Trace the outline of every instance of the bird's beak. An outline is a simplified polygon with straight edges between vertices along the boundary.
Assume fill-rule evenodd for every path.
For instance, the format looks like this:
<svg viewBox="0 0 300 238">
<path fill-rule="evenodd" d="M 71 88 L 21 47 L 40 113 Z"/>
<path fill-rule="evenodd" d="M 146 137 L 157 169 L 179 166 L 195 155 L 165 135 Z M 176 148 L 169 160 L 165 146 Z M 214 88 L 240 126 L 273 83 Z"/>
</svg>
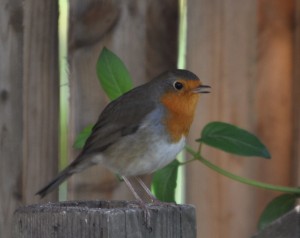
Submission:
<svg viewBox="0 0 300 238">
<path fill-rule="evenodd" d="M 200 86 L 194 89 L 193 92 L 196 93 L 210 93 L 210 91 L 211 87 L 207 85 L 200 85 Z"/>
</svg>

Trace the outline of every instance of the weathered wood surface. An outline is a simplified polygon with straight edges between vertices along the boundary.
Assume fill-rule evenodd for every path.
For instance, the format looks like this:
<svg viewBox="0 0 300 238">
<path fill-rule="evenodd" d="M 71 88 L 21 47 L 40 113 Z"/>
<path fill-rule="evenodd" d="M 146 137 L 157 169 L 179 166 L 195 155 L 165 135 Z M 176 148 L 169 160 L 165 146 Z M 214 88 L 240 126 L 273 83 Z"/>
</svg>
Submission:
<svg viewBox="0 0 300 238">
<path fill-rule="evenodd" d="M 0 238 L 9 238 L 11 233 L 11 225 L 12 215 L 15 209 L 19 206 L 21 199 L 21 175 L 22 143 L 22 80 L 22 48 L 23 38 L 22 19 L 19 18 L 23 15 L 22 7 L 23 1 L 19 0 L 0 0 L 0 89 Z"/>
<path fill-rule="evenodd" d="M 292 103 L 291 99 L 292 81 L 292 61 L 293 31 L 292 24 L 293 14 L 292 9 L 293 1 L 284 1 L 264 0 L 254 1 L 190 0 L 188 4 L 188 21 L 187 68 L 195 72 L 207 84 L 212 85 L 212 94 L 202 96 L 198 112 L 190 136 L 192 140 L 199 137 L 201 129 L 207 122 L 219 120 L 231 123 L 244 128 L 256 134 L 268 147 L 273 157 L 271 161 L 249 158 L 239 158 L 204 147 L 204 156 L 225 169 L 239 175 L 271 183 L 283 185 L 290 185 L 292 175 L 291 171 L 292 129 Z M 197 210 L 199 237 L 249 237 L 256 229 L 256 223 L 263 208 L 266 204 L 276 193 L 269 191 L 263 191 L 234 182 L 212 171 L 200 164 L 194 163 L 188 167 L 187 178 L 187 198 L 188 203 L 196 204 Z"/>
<path fill-rule="evenodd" d="M 86 201 L 80 202 L 46 203 L 48 204 L 35 205 L 19 208 L 14 215 L 14 238 L 50 238 L 54 237 L 59 238 L 77 238 L 81 237 L 98 238 L 142 238 L 152 238 L 196 238 L 195 207 L 186 205 L 176 205 L 150 206 L 150 227 L 146 227 L 144 221 L 144 211 L 133 202 L 119 201 Z"/>
<path fill-rule="evenodd" d="M 32 1 L 15 1 L 0 1 L 1 7 L 0 21 L 1 29 L 0 46 L 1 50 L 0 63 L 0 104 L 0 126 L 1 130 L 0 141 L 0 150 L 1 154 L 0 167 L 1 184 L 0 189 L 0 237 L 10 237 L 12 213 L 19 204 L 28 204 L 38 200 L 33 197 L 38 188 L 52 177 L 56 172 L 58 140 L 57 136 L 58 108 L 58 75 L 57 52 L 57 2 L 49 1 L 43 1 L 36 3 Z"/>
<path fill-rule="evenodd" d="M 71 161 L 75 158 L 77 154 L 72 145 L 76 136 L 85 126 L 95 123 L 101 110 L 107 103 L 96 77 L 95 65 L 102 46 L 98 46 L 97 43 L 100 39 L 108 35 L 111 37 L 109 33 L 119 19 L 120 10 L 116 1 L 100 1 L 92 0 L 84 1 L 70 0 L 70 11 L 69 22 L 70 26 L 69 33 L 69 42 L 70 46 L 68 54 L 69 67 L 70 93 L 69 145 L 69 160 Z M 111 174 L 102 168 L 95 167 L 76 175 L 69 179 L 68 188 L 68 198 L 81 200 L 84 199 L 110 199 L 112 187 L 116 187 L 116 182 Z M 106 21 L 107 25 L 101 25 L 102 20 Z M 94 9 L 99 9 L 95 14 Z M 92 27 L 99 25 L 99 27 Z M 75 42 L 81 42 L 80 44 Z"/>
<path fill-rule="evenodd" d="M 69 50 L 70 82 L 71 93 L 70 102 L 70 112 L 69 137 L 70 144 L 69 148 L 70 162 L 76 157 L 72 144 L 77 134 L 88 124 L 94 124 L 103 108 L 107 105 L 108 101 L 100 87 L 96 74 L 95 65 L 103 46 L 107 47 L 114 52 L 123 60 L 134 80 L 134 85 L 142 84 L 163 71 L 176 67 L 177 53 L 177 41 L 178 7 L 172 0 L 162 0 L 148 1 L 144 0 L 136 1 L 131 0 L 125 1 L 85 0 L 70 0 L 70 27 L 69 38 L 70 46 Z M 114 199 L 127 199 L 133 197 L 124 184 L 119 184 L 114 175 L 101 166 L 95 166 L 79 174 L 74 175 L 69 181 L 68 192 L 68 198 L 77 200 L 88 199 Z"/>
<path fill-rule="evenodd" d="M 291 211 L 276 220 L 264 229 L 256 234 L 251 238 L 299 238 L 300 236 L 300 206 L 297 206 Z"/>
<path fill-rule="evenodd" d="M 57 37 L 58 21 L 58 2 L 50 0 L 40 1 L 28 0 L 23 3 L 24 13 L 24 45 L 23 68 L 24 77 L 23 82 L 23 132 L 22 185 L 22 203 L 27 204 L 41 201 L 39 197 L 34 194 L 56 175 L 58 170 L 58 137 L 59 105 L 59 88 L 58 65 L 58 41 Z M 57 200 L 57 193 L 54 192 L 45 198 L 45 200 Z"/>
</svg>

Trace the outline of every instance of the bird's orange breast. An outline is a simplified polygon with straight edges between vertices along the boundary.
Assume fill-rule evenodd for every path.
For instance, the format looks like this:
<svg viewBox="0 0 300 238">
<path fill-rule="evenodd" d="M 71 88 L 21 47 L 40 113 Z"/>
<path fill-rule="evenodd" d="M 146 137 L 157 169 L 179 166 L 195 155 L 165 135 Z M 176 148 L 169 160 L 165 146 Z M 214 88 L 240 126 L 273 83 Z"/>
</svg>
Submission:
<svg viewBox="0 0 300 238">
<path fill-rule="evenodd" d="M 173 142 L 178 142 L 182 137 L 187 135 L 189 131 L 191 124 L 193 120 L 196 107 L 199 97 L 199 95 L 191 92 L 186 92 L 182 94 L 168 93 L 163 96 L 161 100 L 162 104 L 166 107 L 167 111 L 166 117 L 163 122 L 164 123 L 172 141 Z"/>
</svg>

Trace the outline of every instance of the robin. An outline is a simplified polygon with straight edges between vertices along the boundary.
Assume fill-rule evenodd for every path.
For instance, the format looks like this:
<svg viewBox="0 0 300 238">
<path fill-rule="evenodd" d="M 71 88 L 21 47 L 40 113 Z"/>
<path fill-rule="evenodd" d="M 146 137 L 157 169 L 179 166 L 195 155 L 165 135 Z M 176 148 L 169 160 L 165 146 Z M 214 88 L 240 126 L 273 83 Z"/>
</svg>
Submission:
<svg viewBox="0 0 300 238">
<path fill-rule="evenodd" d="M 156 200 L 147 187 L 138 176 L 151 173 L 169 164 L 184 147 L 186 138 L 192 122 L 199 97 L 199 93 L 208 93 L 210 87 L 202 84 L 197 76 L 191 72 L 186 70 L 174 70 L 162 74 L 151 81 L 145 84 L 135 88 L 108 104 L 99 117 L 82 151 L 72 163 L 59 173 L 57 177 L 36 193 L 43 197 L 57 187 L 65 180 L 73 174 L 81 171 L 93 165 L 99 164 L 103 165 L 116 174 L 120 175 L 138 200 L 142 200 L 139 190 L 135 189 L 134 182 L 140 186 L 149 196 L 152 200 Z"/>
</svg>

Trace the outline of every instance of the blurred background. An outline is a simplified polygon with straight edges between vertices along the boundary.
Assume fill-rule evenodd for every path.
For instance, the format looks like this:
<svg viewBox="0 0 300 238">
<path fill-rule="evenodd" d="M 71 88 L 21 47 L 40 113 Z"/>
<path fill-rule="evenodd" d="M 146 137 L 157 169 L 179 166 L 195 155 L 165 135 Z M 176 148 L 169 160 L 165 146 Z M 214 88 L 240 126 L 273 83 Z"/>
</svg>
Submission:
<svg viewBox="0 0 300 238">
<path fill-rule="evenodd" d="M 206 158 L 223 168 L 238 175 L 268 183 L 287 186 L 299 186 L 300 180 L 300 0 L 181 0 L 177 2 L 173 0 L 109 0 L 46 0 L 42 1 L 26 0 L 0 0 L 0 238 L 10 238 L 12 214 L 17 207 L 28 204 L 62 200 L 123 199 L 132 199 L 130 192 L 105 168 L 97 166 L 74 176 L 56 192 L 41 200 L 34 194 L 74 158 L 78 152 L 72 146 L 76 135 L 89 124 L 93 124 L 108 101 L 101 89 L 96 76 L 95 65 L 101 49 L 105 46 L 117 54 L 125 63 L 134 80 L 134 85 L 140 85 L 166 70 L 178 67 L 188 69 L 197 74 L 204 83 L 212 86 L 212 93 L 201 98 L 188 143 L 196 148 L 195 139 L 199 138 L 201 130 L 206 123 L 213 121 L 222 121 L 234 124 L 256 134 L 268 148 L 272 156 L 271 160 L 236 157 L 204 146 L 203 150 Z M 177 201 L 196 205 L 199 237 L 228 237 L 233 238 L 248 237 L 255 232 L 258 218 L 266 204 L 279 193 L 259 189 L 240 184 L 218 174 L 199 163 L 194 162 L 181 171 L 180 188 Z"/>
</svg>

